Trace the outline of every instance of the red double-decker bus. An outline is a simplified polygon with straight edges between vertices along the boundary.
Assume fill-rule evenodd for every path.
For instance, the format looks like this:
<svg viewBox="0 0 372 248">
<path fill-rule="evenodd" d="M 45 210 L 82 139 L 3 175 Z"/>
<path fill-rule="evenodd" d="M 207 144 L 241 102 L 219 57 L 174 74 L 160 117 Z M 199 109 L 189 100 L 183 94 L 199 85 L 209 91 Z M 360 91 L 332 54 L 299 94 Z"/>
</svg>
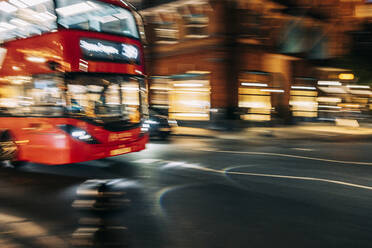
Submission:
<svg viewBox="0 0 372 248">
<path fill-rule="evenodd" d="M 8 0 L 0 2 L 0 38 L 1 44 L 0 97 L 0 152 L 2 160 L 8 159 L 14 164 L 20 164 L 26 161 L 47 164 L 66 164 L 98 159 L 143 150 L 148 140 L 148 136 L 141 123 L 147 110 L 144 58 L 138 15 L 130 5 L 120 0 Z"/>
</svg>

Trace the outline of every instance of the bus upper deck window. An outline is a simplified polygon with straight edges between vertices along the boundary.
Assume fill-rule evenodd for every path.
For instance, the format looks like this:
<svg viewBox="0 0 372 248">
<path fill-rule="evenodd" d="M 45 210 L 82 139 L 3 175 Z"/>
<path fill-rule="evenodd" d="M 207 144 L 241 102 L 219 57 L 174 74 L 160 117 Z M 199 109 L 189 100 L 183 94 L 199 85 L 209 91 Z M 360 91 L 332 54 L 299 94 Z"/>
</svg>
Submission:
<svg viewBox="0 0 372 248">
<path fill-rule="evenodd" d="M 56 0 L 57 6 L 56 11 L 58 18 L 58 23 L 63 27 L 69 29 L 78 29 L 82 30 L 102 32 L 137 38 L 140 38 L 136 27 L 136 23 L 134 17 L 130 11 L 124 8 L 108 3 L 91 0 L 92 1 L 74 0 Z"/>
</svg>

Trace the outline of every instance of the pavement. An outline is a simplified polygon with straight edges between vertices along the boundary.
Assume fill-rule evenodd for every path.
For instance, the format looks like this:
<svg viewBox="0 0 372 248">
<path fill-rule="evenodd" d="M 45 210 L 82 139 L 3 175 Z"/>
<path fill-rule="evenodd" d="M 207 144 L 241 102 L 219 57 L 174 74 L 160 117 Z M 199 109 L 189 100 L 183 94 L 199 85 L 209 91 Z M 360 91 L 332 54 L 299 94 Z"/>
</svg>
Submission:
<svg viewBox="0 0 372 248">
<path fill-rule="evenodd" d="M 238 131 L 218 131 L 204 128 L 186 127 L 179 126 L 173 129 L 173 135 L 180 136 L 204 137 L 231 140 L 248 140 L 253 142 L 256 141 L 266 142 L 273 139 L 282 140 L 299 140 L 332 141 L 351 141 L 372 140 L 372 126 L 361 126 L 357 127 L 349 126 L 343 126 L 332 124 L 305 123 L 298 125 L 271 127 L 255 127 L 245 128 Z"/>
</svg>

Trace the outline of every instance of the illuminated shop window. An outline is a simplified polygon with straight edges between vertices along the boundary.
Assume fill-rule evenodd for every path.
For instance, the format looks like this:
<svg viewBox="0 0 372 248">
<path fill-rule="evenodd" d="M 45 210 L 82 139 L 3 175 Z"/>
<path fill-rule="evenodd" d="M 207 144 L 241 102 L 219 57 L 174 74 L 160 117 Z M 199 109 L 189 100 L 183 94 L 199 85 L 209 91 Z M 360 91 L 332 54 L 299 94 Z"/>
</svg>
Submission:
<svg viewBox="0 0 372 248">
<path fill-rule="evenodd" d="M 209 74 L 202 75 L 194 74 L 184 74 L 172 77 L 171 85 L 172 87 L 169 97 L 169 117 L 173 119 L 180 120 L 195 120 L 206 121 L 210 119 L 210 95 Z"/>
<path fill-rule="evenodd" d="M 151 106 L 156 107 L 154 108 L 168 109 L 169 105 L 169 92 L 170 88 L 169 81 L 168 77 L 156 76 L 155 76 L 151 78 L 150 95 L 151 99 L 150 100 Z"/>
<path fill-rule="evenodd" d="M 41 34 L 45 32 L 49 32 L 57 28 L 56 17 L 54 13 L 54 4 L 52 0 L 9 0 L 9 1 L 0 1 L 0 41 L 2 42 L 18 38 L 23 38 Z"/>
<path fill-rule="evenodd" d="M 291 108 L 292 114 L 295 117 L 310 118 L 314 118 L 318 116 L 318 104 L 317 99 L 318 93 L 316 87 L 317 83 L 315 78 L 305 77 L 296 77 L 293 84 L 290 89 L 290 99 L 289 103 Z"/>
<path fill-rule="evenodd" d="M 244 120 L 261 122 L 262 121 L 270 121 L 272 111 L 271 94 L 277 91 L 281 94 L 281 90 L 277 89 L 273 89 L 271 86 L 271 77 L 269 73 L 261 72 L 241 72 L 239 78 L 238 101 L 238 105 L 241 111 L 241 119 Z"/>
<path fill-rule="evenodd" d="M 315 88 L 316 87 L 302 86 L 292 86 L 290 94 L 290 104 L 293 116 L 296 117 L 317 117 L 318 104 L 317 101 L 317 92 Z"/>
</svg>

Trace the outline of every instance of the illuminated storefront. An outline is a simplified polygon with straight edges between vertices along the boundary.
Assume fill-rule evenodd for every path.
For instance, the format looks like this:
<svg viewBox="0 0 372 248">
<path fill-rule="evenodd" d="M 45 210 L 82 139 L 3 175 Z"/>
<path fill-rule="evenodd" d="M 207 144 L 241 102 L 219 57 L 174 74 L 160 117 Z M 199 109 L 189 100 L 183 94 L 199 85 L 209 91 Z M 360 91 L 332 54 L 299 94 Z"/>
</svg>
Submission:
<svg viewBox="0 0 372 248">
<path fill-rule="evenodd" d="M 169 93 L 169 117 L 173 119 L 179 120 L 183 120 L 206 121 L 210 120 L 210 87 L 209 83 L 208 74 L 203 75 L 199 74 L 191 74 L 187 73 L 185 74 L 172 76 L 170 83 L 171 89 Z"/>
<path fill-rule="evenodd" d="M 164 111 L 168 112 L 169 104 L 169 95 L 170 87 L 171 87 L 169 83 L 170 81 L 169 77 L 165 76 L 153 76 L 151 78 L 150 93 L 150 104 L 152 108 L 161 110 L 160 111 L 160 112 L 164 112 Z"/>
<path fill-rule="evenodd" d="M 241 112 L 240 118 L 243 120 L 256 121 L 267 121 L 271 120 L 272 105 L 271 102 L 271 94 L 269 90 L 269 86 L 271 85 L 271 74 L 264 72 L 242 72 L 239 77 L 238 102 L 238 107 L 240 108 Z"/>
<path fill-rule="evenodd" d="M 318 96 L 317 90 L 315 86 L 316 80 L 313 78 L 296 78 L 293 85 L 291 86 L 290 95 L 290 100 L 289 104 L 290 104 L 293 117 L 298 118 L 316 118 L 318 115 L 318 109 L 317 94 Z"/>
</svg>

